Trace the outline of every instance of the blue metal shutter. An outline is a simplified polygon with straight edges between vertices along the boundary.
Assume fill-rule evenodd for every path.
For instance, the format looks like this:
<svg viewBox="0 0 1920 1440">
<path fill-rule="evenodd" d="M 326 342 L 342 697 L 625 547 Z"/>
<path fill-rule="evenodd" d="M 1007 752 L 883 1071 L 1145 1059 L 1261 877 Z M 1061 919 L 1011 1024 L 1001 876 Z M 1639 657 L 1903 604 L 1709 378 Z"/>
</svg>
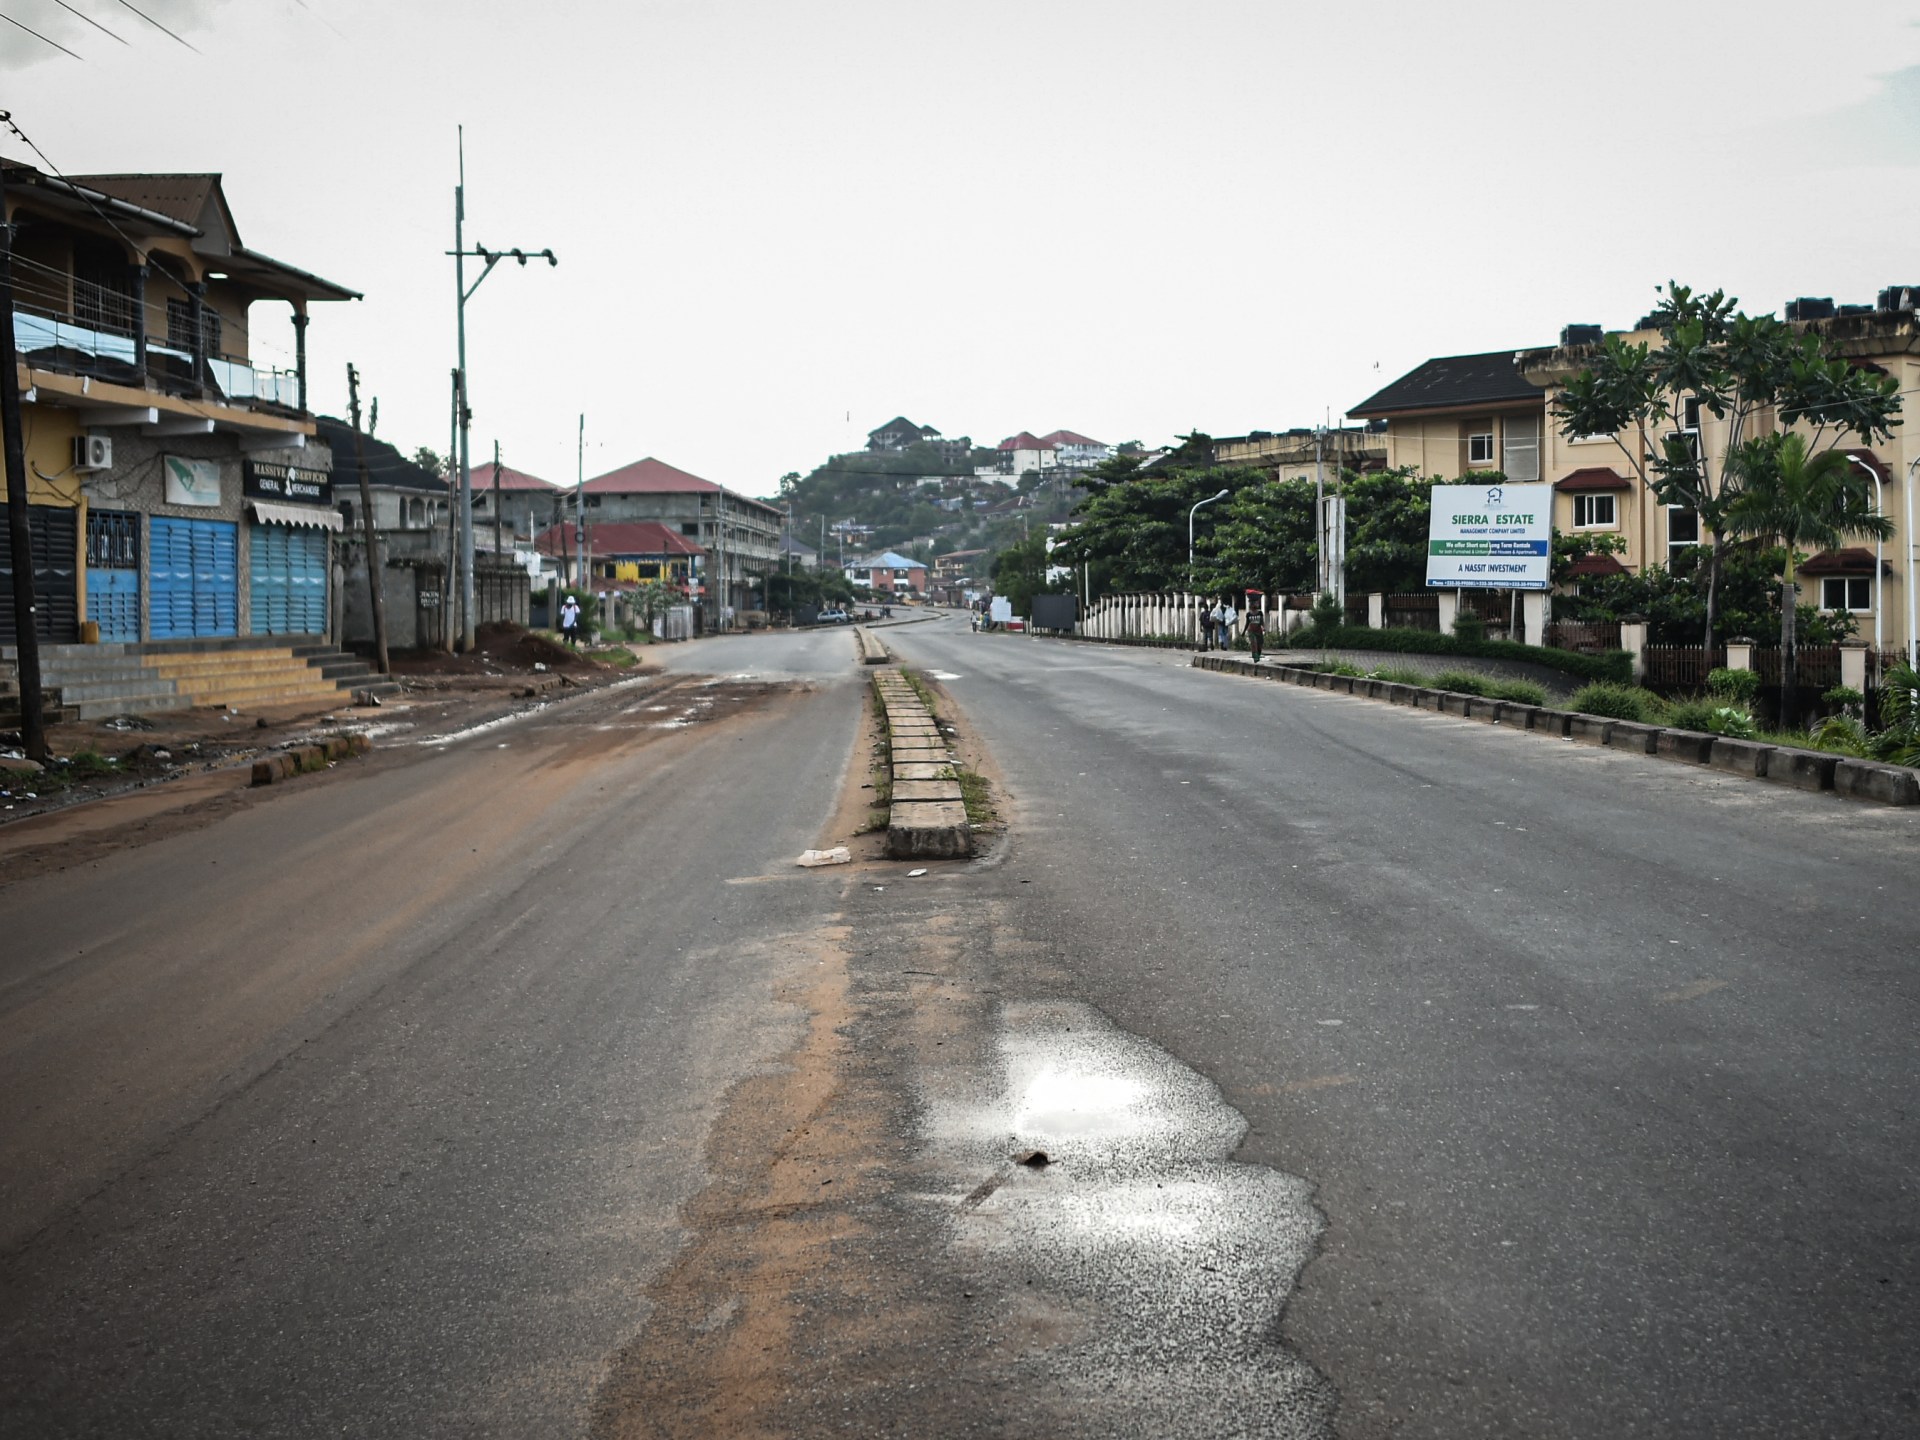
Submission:
<svg viewBox="0 0 1920 1440">
<path fill-rule="evenodd" d="M 270 524 L 249 527 L 250 561 L 251 630 L 257 634 L 321 634 L 327 629 L 327 590 L 329 559 L 327 533 L 316 529 Z"/>
<path fill-rule="evenodd" d="M 110 643 L 137 642 L 141 637 L 139 562 L 141 517 L 138 513 L 89 509 L 87 525 L 87 617 L 99 625 L 99 640 Z"/>
<path fill-rule="evenodd" d="M 187 520 L 156 515 L 151 521 L 149 573 L 151 636 L 155 639 L 237 636 L 237 525 L 233 522 Z"/>
</svg>

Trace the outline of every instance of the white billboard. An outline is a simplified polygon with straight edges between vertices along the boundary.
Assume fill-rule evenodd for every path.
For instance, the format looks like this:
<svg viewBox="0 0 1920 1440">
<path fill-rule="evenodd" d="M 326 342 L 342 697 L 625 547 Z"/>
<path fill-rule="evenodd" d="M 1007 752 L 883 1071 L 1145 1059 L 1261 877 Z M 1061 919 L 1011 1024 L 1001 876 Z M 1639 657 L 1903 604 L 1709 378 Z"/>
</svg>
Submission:
<svg viewBox="0 0 1920 1440">
<path fill-rule="evenodd" d="M 1426 583 L 1429 587 L 1546 590 L 1550 586 L 1552 487 L 1547 484 L 1492 484 L 1475 486 L 1434 486 L 1432 492 Z"/>
</svg>

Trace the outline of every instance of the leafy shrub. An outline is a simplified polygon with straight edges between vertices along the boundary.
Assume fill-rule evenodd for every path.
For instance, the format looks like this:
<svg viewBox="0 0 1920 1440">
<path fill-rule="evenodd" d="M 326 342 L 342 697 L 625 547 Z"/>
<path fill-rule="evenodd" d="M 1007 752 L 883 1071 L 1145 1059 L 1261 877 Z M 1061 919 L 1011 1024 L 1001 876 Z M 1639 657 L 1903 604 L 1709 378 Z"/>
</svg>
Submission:
<svg viewBox="0 0 1920 1440">
<path fill-rule="evenodd" d="M 1487 694 L 1487 683 L 1484 677 L 1473 673 L 1449 669 L 1434 674 L 1427 683 L 1433 688 L 1480 697 Z"/>
<path fill-rule="evenodd" d="M 1825 718 L 1811 729 L 1809 736 L 1814 746 L 1828 751 L 1863 757 L 1870 753 L 1870 742 L 1865 726 L 1859 719 L 1849 715 L 1834 715 Z"/>
<path fill-rule="evenodd" d="M 1714 709 L 1708 720 L 1707 729 L 1710 733 L 1737 739 L 1752 739 L 1756 737 L 1757 729 L 1751 715 L 1746 711 L 1730 706 L 1719 706 Z"/>
<path fill-rule="evenodd" d="M 1878 758 L 1900 765 L 1920 766 L 1920 674 L 1901 661 L 1888 673 L 1880 693 L 1882 732 L 1874 737 L 1873 750 Z"/>
<path fill-rule="evenodd" d="M 1315 629 L 1336 628 L 1343 625 L 1345 616 L 1344 608 L 1338 598 L 1332 592 L 1322 592 L 1315 599 L 1311 612 L 1310 626 Z"/>
<path fill-rule="evenodd" d="M 1534 706 L 1546 706 L 1548 698 L 1547 690 L 1536 682 L 1514 679 L 1488 681 L 1485 693 L 1492 698 L 1519 704 Z"/>
<path fill-rule="evenodd" d="M 1631 657 L 1623 650 L 1592 655 L 1507 641 L 1485 640 L 1470 643 L 1453 636 L 1411 628 L 1323 627 L 1316 625 L 1301 629 L 1286 639 L 1289 647 L 1304 649 L 1339 649 L 1419 655 L 1452 655 L 1533 663 L 1577 678 L 1629 684 L 1631 677 Z"/>
<path fill-rule="evenodd" d="M 1650 693 L 1638 687 L 1607 682 L 1595 682 L 1582 687 L 1574 693 L 1569 702 L 1570 708 L 1578 712 L 1646 724 L 1655 710 L 1653 699 Z"/>
<path fill-rule="evenodd" d="M 1363 677 L 1366 673 L 1357 666 L 1343 660 L 1333 660 L 1324 667 L 1327 673 L 1338 676 Z"/>
<path fill-rule="evenodd" d="M 1454 637 L 1469 643 L 1477 643 L 1484 642 L 1486 638 L 1486 623 L 1479 615 L 1463 610 L 1456 613 L 1452 628 Z"/>
<path fill-rule="evenodd" d="M 1744 709 L 1749 708 L 1758 693 L 1760 682 L 1758 673 L 1750 670 L 1734 670 L 1722 667 L 1712 670 L 1708 677 L 1707 687 L 1709 695 Z"/>
<path fill-rule="evenodd" d="M 1713 701 L 1701 698 L 1690 698 L 1669 702 L 1663 719 L 1665 724 L 1677 729 L 1711 733 L 1711 721 L 1717 707 Z"/>
</svg>

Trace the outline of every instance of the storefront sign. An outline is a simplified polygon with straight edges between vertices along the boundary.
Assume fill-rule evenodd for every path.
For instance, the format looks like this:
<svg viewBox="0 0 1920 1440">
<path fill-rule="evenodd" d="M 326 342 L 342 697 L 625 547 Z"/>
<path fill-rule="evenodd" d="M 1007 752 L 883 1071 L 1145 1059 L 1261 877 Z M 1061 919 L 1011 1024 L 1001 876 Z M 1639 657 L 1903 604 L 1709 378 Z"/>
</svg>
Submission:
<svg viewBox="0 0 1920 1440">
<path fill-rule="evenodd" d="M 243 486 L 245 495 L 252 498 L 305 504 L 330 505 L 332 496 L 330 472 L 275 463 L 248 460 L 244 463 Z"/>
<path fill-rule="evenodd" d="M 179 506 L 218 507 L 221 503 L 220 473 L 218 461 L 162 455 L 165 503 Z"/>
<path fill-rule="evenodd" d="M 1544 484 L 1474 486 L 1434 486 L 1432 491 L 1426 585 L 1437 588 L 1476 588 L 1546 590 L 1550 584 L 1552 487 Z"/>
</svg>

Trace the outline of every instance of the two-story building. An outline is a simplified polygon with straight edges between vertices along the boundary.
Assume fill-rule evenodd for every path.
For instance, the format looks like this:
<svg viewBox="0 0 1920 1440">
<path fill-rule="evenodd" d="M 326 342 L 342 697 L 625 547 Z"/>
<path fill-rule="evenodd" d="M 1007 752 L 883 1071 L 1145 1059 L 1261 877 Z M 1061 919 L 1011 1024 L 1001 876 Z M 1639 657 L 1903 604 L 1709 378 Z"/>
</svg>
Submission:
<svg viewBox="0 0 1920 1440">
<path fill-rule="evenodd" d="M 927 569 L 923 562 L 891 550 L 847 561 L 842 571 L 856 588 L 873 592 L 877 595 L 925 597 L 927 590 Z"/>
<path fill-rule="evenodd" d="M 309 304 L 359 298 L 354 291 L 249 248 L 242 241 L 217 174 L 56 176 L 2 160 L 8 221 L 14 228 L 14 334 L 22 399 L 40 636 L 68 644 L 88 633 L 103 641 L 139 642 L 272 635 L 320 636 L 330 630 L 330 538 L 344 523 L 333 496 L 333 459 L 308 410 L 305 339 Z M 269 364 L 251 338 L 257 308 L 283 305 L 291 310 L 295 354 Z M 0 575 L 0 642 L 15 636 L 10 576 Z"/>
<path fill-rule="evenodd" d="M 1565 532 L 1610 535 L 1623 545 L 1617 558 L 1593 556 L 1582 562 L 1586 573 L 1669 565 L 1677 553 L 1710 540 L 1691 508 L 1663 505 L 1642 481 L 1642 471 L 1670 433 L 1684 436 L 1715 465 L 1726 450 L 1728 421 L 1687 397 L 1663 431 L 1566 436 L 1552 417 L 1551 403 L 1568 378 L 1594 362 L 1606 333 L 1599 325 L 1567 326 L 1558 346 L 1521 351 L 1514 358 L 1515 371 L 1529 384 L 1540 386 L 1547 408 L 1542 475 L 1556 486 L 1555 527 Z M 1891 439 L 1871 447 L 1840 443 L 1843 450 L 1873 483 L 1878 508 L 1896 525 L 1895 537 L 1879 544 L 1858 542 L 1811 555 L 1798 567 L 1804 604 L 1855 614 L 1863 640 L 1877 633 L 1889 648 L 1906 645 L 1909 627 L 1909 548 L 1915 537 L 1905 510 L 1907 472 L 1920 461 L 1920 433 L 1910 421 L 1896 428 Z M 1788 324 L 1815 334 L 1851 364 L 1894 376 L 1904 396 L 1920 391 L 1920 329 L 1912 287 L 1887 287 L 1873 304 L 1835 305 L 1831 299 L 1797 299 L 1784 306 Z M 1816 440 L 1814 428 L 1762 409 L 1747 424 L 1750 437 L 1794 427 Z M 1632 343 L 1660 347 L 1663 338 L 1648 316 L 1631 331 L 1616 332 Z"/>
<path fill-rule="evenodd" d="M 588 526 L 654 520 L 696 543 L 703 553 L 697 560 L 699 584 L 710 604 L 745 609 L 756 594 L 764 595 L 764 577 L 782 565 L 781 539 L 786 512 L 770 502 L 745 496 L 649 456 L 590 480 L 583 486 Z"/>
</svg>

